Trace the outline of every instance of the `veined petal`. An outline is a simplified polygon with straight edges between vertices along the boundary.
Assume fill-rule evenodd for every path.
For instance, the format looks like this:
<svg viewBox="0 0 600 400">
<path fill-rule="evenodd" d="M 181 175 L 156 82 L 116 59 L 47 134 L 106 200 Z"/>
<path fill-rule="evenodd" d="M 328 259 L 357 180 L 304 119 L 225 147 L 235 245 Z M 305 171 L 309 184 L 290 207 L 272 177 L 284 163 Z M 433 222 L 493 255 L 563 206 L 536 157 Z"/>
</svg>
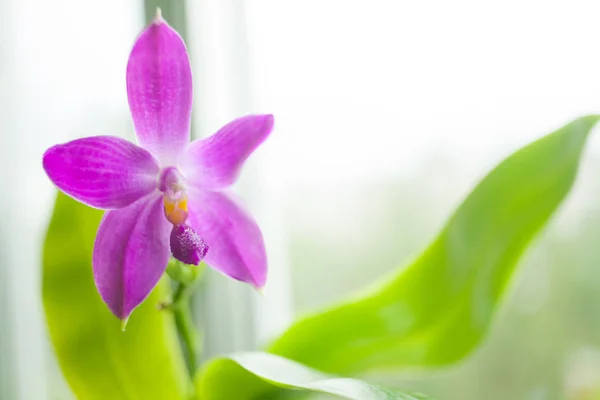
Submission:
<svg viewBox="0 0 600 400">
<path fill-rule="evenodd" d="M 92 262 L 95 282 L 102 298 L 107 304 L 110 310 L 120 319 L 126 319 L 131 313 L 149 294 L 158 282 L 165 270 L 170 256 L 169 243 L 170 225 L 164 217 L 161 197 L 157 194 L 143 198 L 125 208 L 106 212 L 101 222 L 95 242 Z"/>
<path fill-rule="evenodd" d="M 189 142 L 192 105 L 192 77 L 190 63 L 185 44 L 179 34 L 161 18 L 158 18 L 140 34 L 131 52 L 127 67 L 126 77 L 128 98 L 137 137 L 140 145 L 156 155 L 164 166 L 174 162 L 176 157 L 183 152 Z"/>
<path fill-rule="evenodd" d="M 67 143 L 54 146 L 47 150 L 43 157 L 43 166 L 48 176 L 59 189 L 79 201 L 90 206 L 105 209 L 121 208 L 128 205 L 149 194 L 156 189 L 156 185 L 159 168 L 157 162 L 149 152 L 119 137 L 107 136 L 96 136 L 72 141 Z"/>
<path fill-rule="evenodd" d="M 249 283 L 257 288 L 262 288 L 266 282 L 267 272 L 267 262 L 265 248 L 262 234 L 257 224 L 232 195 L 224 192 L 215 192 L 207 191 L 196 188 L 189 188 L 189 214 L 188 223 L 206 242 L 209 248 L 204 260 L 207 264 L 221 272 L 237 280 Z"/>
<path fill-rule="evenodd" d="M 274 119 L 272 115 L 250 115 L 235 120 L 226 125 L 213 135 L 207 138 L 194 141 L 190 144 L 180 165 L 187 181 L 199 187 L 211 189 L 222 188 L 230 185 L 235 181 L 244 162 L 248 157 L 269 135 L 273 127 Z"/>
</svg>

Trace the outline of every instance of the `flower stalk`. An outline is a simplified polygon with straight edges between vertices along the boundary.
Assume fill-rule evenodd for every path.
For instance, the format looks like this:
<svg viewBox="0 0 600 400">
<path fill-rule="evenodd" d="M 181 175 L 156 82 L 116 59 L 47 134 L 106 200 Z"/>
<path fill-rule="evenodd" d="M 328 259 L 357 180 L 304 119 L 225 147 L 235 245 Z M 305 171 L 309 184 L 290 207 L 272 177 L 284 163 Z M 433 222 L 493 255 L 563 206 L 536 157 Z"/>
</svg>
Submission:
<svg viewBox="0 0 600 400">
<path fill-rule="evenodd" d="M 187 265 L 175 260 L 170 263 L 167 269 L 167 273 L 177 284 L 171 303 L 162 306 L 171 311 L 175 317 L 176 328 L 181 339 L 189 375 L 193 380 L 197 367 L 197 362 L 201 353 L 200 333 L 195 326 L 191 310 L 190 300 L 194 290 L 200 281 L 201 276 L 204 269 L 204 265 L 194 266 Z"/>
</svg>

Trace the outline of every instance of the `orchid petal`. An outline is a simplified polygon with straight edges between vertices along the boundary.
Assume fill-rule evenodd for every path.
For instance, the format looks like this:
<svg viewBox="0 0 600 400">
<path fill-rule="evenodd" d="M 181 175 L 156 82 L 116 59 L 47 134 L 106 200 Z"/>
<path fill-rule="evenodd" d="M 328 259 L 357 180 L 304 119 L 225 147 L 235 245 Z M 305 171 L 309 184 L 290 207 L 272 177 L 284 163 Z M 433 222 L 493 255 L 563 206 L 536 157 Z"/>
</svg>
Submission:
<svg viewBox="0 0 600 400">
<path fill-rule="evenodd" d="M 96 136 L 72 141 L 67 143 L 54 146 L 47 150 L 43 157 L 43 166 L 48 176 L 59 189 L 79 201 L 90 206 L 105 209 L 120 208 L 128 205 L 149 194 L 156 189 L 156 181 L 159 169 L 156 161 L 149 152 L 119 137 L 107 136 Z"/>
<path fill-rule="evenodd" d="M 189 142 L 192 104 L 192 77 L 190 63 L 185 44 L 179 34 L 166 23 L 163 19 L 159 18 L 143 31 L 137 40 L 131 52 L 127 67 L 126 77 L 128 98 L 137 137 L 140 145 L 159 158 L 164 165 L 174 162 L 176 157 L 183 152 Z"/>
<path fill-rule="evenodd" d="M 170 225 L 164 217 L 161 197 L 157 194 L 146 197 L 125 208 L 106 212 L 101 222 L 95 242 L 92 262 L 95 283 L 102 298 L 117 317 L 123 320 L 127 319 L 131 313 L 149 294 L 158 282 L 165 271 L 170 255 L 169 247 Z"/>
<path fill-rule="evenodd" d="M 207 264 L 219 271 L 233 278 L 250 284 L 258 288 L 262 288 L 266 282 L 267 272 L 267 262 L 264 242 L 260 229 L 254 220 L 230 193 L 208 191 L 196 188 L 189 188 L 189 214 L 188 223 L 208 245 L 209 249 L 204 259 Z"/>
<path fill-rule="evenodd" d="M 188 182 L 200 187 L 210 189 L 217 189 L 231 185 L 236 179 L 244 162 L 249 156 L 269 135 L 273 127 L 274 119 L 272 115 L 251 115 L 234 120 L 210 137 L 192 142 L 188 148 L 180 164 Z"/>
</svg>

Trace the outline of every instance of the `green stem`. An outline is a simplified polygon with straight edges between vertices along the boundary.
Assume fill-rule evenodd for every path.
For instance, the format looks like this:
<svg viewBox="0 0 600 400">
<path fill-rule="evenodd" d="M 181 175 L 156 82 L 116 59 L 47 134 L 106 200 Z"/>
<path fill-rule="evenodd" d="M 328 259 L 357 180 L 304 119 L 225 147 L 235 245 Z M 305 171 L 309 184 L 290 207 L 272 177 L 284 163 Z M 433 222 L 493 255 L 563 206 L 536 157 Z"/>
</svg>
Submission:
<svg viewBox="0 0 600 400">
<path fill-rule="evenodd" d="M 190 302 L 193 286 L 187 285 L 180 282 L 174 295 L 171 307 L 175 317 L 176 327 L 183 341 L 183 346 L 186 353 L 186 361 L 189 374 L 193 378 L 197 368 L 197 362 L 200 351 L 200 345 L 199 334 L 195 327 L 190 306 Z"/>
<path fill-rule="evenodd" d="M 190 305 L 190 300 L 194 289 L 198 284 L 204 268 L 202 264 L 196 267 L 183 264 L 178 261 L 173 261 L 168 265 L 167 272 L 172 280 L 179 283 L 173 295 L 171 303 L 166 307 L 173 312 L 177 330 L 183 342 L 182 346 L 185 353 L 186 362 L 189 374 L 193 381 L 197 367 L 197 363 L 201 349 L 200 336 L 196 328 L 194 323 Z"/>
</svg>

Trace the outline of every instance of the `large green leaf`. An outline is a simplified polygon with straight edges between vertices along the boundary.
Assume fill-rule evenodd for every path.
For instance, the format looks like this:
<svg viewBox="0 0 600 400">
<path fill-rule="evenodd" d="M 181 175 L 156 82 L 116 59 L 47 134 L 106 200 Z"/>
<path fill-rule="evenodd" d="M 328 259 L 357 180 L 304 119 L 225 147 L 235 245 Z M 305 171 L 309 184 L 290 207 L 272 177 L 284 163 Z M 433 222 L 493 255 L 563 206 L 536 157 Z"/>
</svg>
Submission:
<svg viewBox="0 0 600 400">
<path fill-rule="evenodd" d="M 425 400 L 430 398 L 420 395 L 388 390 L 356 379 L 342 378 L 327 375 L 285 358 L 267 353 L 250 352 L 248 353 L 239 353 L 213 360 L 198 375 L 196 380 L 197 392 L 202 400 L 244 400 L 273 398 L 282 394 L 272 390 L 276 388 L 327 393 L 354 400 Z"/>
<path fill-rule="evenodd" d="M 63 374 L 78 399 L 166 400 L 187 398 L 191 383 L 188 378 L 170 313 L 158 311 L 156 305 L 169 297 L 168 282 L 162 282 L 142 305 L 134 311 L 125 332 L 121 332 L 120 321 L 110 313 L 98 294 L 92 278 L 91 257 L 94 238 L 102 212 L 82 205 L 64 195 L 59 194 L 45 242 L 43 260 L 43 301 L 51 339 Z"/>
<path fill-rule="evenodd" d="M 382 368 L 415 368 L 446 365 L 461 359 L 479 343 L 486 331 L 513 274 L 517 260 L 536 233 L 544 226 L 568 193 L 575 180 L 581 155 L 589 133 L 600 116 L 588 116 L 576 120 L 555 132 L 525 147 L 508 157 L 482 180 L 451 217 L 439 235 L 423 253 L 405 269 L 392 275 L 363 295 L 322 312 L 311 315 L 297 322 L 271 345 L 270 351 L 324 371 L 344 374 Z"/>
</svg>

